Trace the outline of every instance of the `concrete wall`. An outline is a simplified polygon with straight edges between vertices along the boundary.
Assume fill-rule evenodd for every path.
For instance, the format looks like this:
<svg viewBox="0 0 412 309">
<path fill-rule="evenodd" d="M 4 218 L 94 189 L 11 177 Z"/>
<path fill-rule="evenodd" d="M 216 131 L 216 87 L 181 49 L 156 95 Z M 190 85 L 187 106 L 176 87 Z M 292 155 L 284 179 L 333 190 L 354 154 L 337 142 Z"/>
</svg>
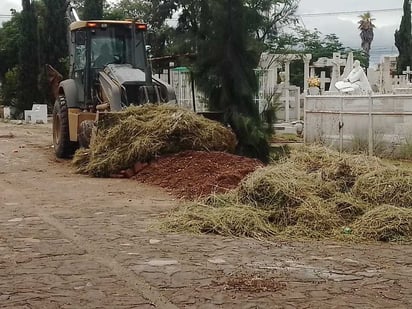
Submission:
<svg viewBox="0 0 412 309">
<path fill-rule="evenodd" d="M 377 152 L 385 152 L 384 154 L 394 154 L 399 151 L 400 145 L 412 144 L 412 93 L 403 95 L 394 95 L 348 96 L 333 95 L 311 96 L 306 96 L 304 109 L 305 125 L 305 141 L 309 143 L 320 142 L 347 150 L 367 150 Z M 367 149 L 357 149 L 362 147 Z"/>
</svg>

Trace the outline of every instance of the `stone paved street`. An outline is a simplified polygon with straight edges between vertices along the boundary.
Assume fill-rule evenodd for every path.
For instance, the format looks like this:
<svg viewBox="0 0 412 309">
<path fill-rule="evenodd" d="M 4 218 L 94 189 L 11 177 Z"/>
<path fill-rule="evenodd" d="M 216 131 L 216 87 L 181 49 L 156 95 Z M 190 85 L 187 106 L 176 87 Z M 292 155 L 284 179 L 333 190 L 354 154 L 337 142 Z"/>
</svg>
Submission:
<svg viewBox="0 0 412 309">
<path fill-rule="evenodd" d="M 131 180 L 113 179 L 97 179 L 74 174 L 69 162 L 54 159 L 50 125 L 15 125 L 0 122 L 0 308 L 398 308 L 412 308 L 412 245 L 378 243 L 360 244 L 325 242 L 270 242 L 213 236 L 168 234 L 158 230 L 156 224 L 161 216 L 177 205 L 177 201 L 159 188 L 147 186 Z M 234 278 L 264 279 L 274 283 L 276 290 L 258 291 L 231 285 Z"/>
</svg>

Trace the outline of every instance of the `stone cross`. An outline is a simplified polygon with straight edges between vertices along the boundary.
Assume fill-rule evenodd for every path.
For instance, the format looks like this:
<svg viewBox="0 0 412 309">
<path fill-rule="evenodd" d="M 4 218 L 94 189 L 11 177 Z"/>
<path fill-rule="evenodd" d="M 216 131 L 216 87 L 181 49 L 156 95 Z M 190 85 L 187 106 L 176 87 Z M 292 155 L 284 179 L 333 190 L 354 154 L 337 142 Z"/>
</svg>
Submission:
<svg viewBox="0 0 412 309">
<path fill-rule="evenodd" d="M 339 79 L 341 74 L 340 71 L 341 66 L 344 66 L 345 68 L 346 62 L 347 61 L 341 58 L 341 54 L 338 52 L 339 53 L 335 53 L 337 52 L 333 53 L 332 66 L 331 79 L 330 84 L 329 91 L 337 91 L 335 84 Z"/>
<path fill-rule="evenodd" d="M 334 83 L 338 81 L 340 76 L 340 67 L 346 65 L 346 60 L 342 58 L 341 57 L 340 53 L 333 53 L 333 58 L 321 57 L 312 65 L 316 68 L 332 67 L 330 86 L 329 91 L 336 91 L 338 90 L 334 87 Z"/>
<path fill-rule="evenodd" d="M 319 81 L 320 79 L 320 84 L 321 94 L 323 94 L 325 90 L 325 85 L 326 83 L 330 83 L 331 81 L 331 79 L 330 78 L 326 78 L 326 73 L 325 71 L 321 71 L 320 77 Z"/>
<path fill-rule="evenodd" d="M 406 70 L 401 73 L 405 75 L 406 75 L 408 83 L 409 81 L 410 83 L 410 76 L 412 73 L 410 66 L 407 66 Z"/>
<path fill-rule="evenodd" d="M 381 93 L 392 93 L 393 89 L 393 83 L 394 83 L 393 79 L 391 75 L 391 69 L 393 68 L 392 63 L 396 63 L 396 57 L 386 56 L 385 56 L 383 62 L 380 67 L 380 89 L 379 89 Z"/>
</svg>

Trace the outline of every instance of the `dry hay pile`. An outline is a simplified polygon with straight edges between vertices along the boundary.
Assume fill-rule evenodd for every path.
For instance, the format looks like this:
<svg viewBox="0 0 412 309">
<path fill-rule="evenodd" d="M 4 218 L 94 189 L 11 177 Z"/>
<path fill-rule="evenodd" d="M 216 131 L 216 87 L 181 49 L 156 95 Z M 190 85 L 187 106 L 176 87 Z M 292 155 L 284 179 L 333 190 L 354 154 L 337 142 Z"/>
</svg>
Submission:
<svg viewBox="0 0 412 309">
<path fill-rule="evenodd" d="M 298 229 L 306 230 L 320 232 L 328 234 L 330 232 L 342 225 L 343 221 L 336 209 L 334 204 L 315 196 L 312 196 L 303 203 L 295 210 L 294 215 Z M 296 227 L 293 229 L 297 230 Z"/>
<path fill-rule="evenodd" d="M 358 155 L 354 155 L 346 153 L 340 153 L 332 149 L 322 146 L 315 145 L 311 146 L 303 146 L 298 148 L 294 148 L 291 152 L 290 159 L 295 164 L 309 173 L 318 171 L 322 171 L 328 175 L 333 175 L 339 165 L 343 163 L 349 166 L 353 174 L 357 176 L 382 168 L 385 164 L 377 157 L 372 157 L 360 154 Z"/>
<path fill-rule="evenodd" d="M 358 155 L 340 154 L 326 148 L 314 147 L 304 147 L 300 152 L 294 151 L 289 159 L 278 164 L 260 168 L 245 178 L 236 189 L 228 194 L 213 196 L 171 213 L 163 226 L 173 230 L 215 233 L 226 235 L 259 237 L 304 238 L 329 238 L 353 240 L 369 239 L 386 241 L 399 238 L 412 239 L 411 229 L 412 195 L 411 188 L 412 176 L 410 171 L 403 170 L 384 164 L 379 159 Z M 345 187 L 343 191 L 341 178 L 345 178 Z M 379 206 L 390 202 L 394 206 Z"/>
<path fill-rule="evenodd" d="M 105 120 L 98 123 L 97 133 L 94 137 L 88 150 L 81 149 L 76 152 L 73 162 L 78 172 L 100 177 L 106 177 L 133 166 L 137 162 L 146 162 L 158 155 L 179 152 L 185 150 L 196 150 L 233 152 L 236 146 L 236 138 L 232 131 L 217 122 L 209 120 L 190 111 L 172 105 L 155 105 L 149 104 L 137 107 L 131 107 L 123 112 L 106 115 Z"/>
<path fill-rule="evenodd" d="M 388 205 L 381 205 L 371 210 L 358 219 L 354 224 L 353 227 L 361 237 L 383 241 L 390 241 L 402 239 L 408 239 L 412 238 L 412 209 L 399 207 Z"/>
<path fill-rule="evenodd" d="M 339 191 L 344 192 L 349 192 L 358 177 L 369 172 L 383 168 L 385 165 L 379 158 L 362 155 L 353 155 L 345 153 L 340 153 L 332 149 L 316 145 L 314 146 L 305 146 L 301 148 L 295 149 L 291 153 L 290 160 L 297 168 L 302 170 L 309 174 L 316 173 L 325 181 L 333 181 L 337 186 Z"/>
<path fill-rule="evenodd" d="M 213 234 L 229 236 L 238 236 L 258 238 L 268 237 L 276 235 L 277 231 L 276 227 L 269 222 L 269 213 L 265 211 L 257 209 L 253 207 L 242 205 L 230 205 L 222 207 L 215 207 L 200 203 L 195 203 L 182 206 L 170 214 L 162 220 L 161 228 L 175 232 L 187 232 Z"/>
<path fill-rule="evenodd" d="M 239 197 L 242 202 L 256 206 L 260 208 L 272 209 L 278 207 L 294 207 L 300 204 L 313 192 L 319 190 L 319 182 L 309 178 L 307 174 L 301 171 L 294 169 L 292 165 L 285 163 L 285 164 L 270 166 L 258 169 L 248 177 L 242 181 L 239 187 Z"/>
<path fill-rule="evenodd" d="M 350 223 L 371 209 L 372 205 L 359 199 L 355 197 L 349 193 L 337 193 L 328 201 L 333 204 L 337 212 L 340 216 L 345 222 Z"/>
<path fill-rule="evenodd" d="M 353 194 L 365 201 L 376 204 L 389 204 L 401 207 L 412 208 L 412 171 L 392 168 L 387 168 L 366 174 L 358 179 L 353 189 Z"/>
</svg>

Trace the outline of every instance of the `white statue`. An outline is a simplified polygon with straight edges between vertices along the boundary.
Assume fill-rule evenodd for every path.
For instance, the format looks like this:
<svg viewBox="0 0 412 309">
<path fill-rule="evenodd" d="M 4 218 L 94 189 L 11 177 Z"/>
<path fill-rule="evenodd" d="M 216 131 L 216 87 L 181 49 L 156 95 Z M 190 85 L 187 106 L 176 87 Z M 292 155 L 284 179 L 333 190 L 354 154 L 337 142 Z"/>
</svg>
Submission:
<svg viewBox="0 0 412 309">
<path fill-rule="evenodd" d="M 340 80 L 344 80 L 348 76 L 350 72 L 353 68 L 354 62 L 353 56 L 353 52 L 349 52 L 347 58 L 344 70 L 342 76 L 341 75 Z"/>
<path fill-rule="evenodd" d="M 367 94 L 373 91 L 372 90 L 366 75 L 363 69 L 360 65 L 359 60 L 354 60 L 353 68 L 350 72 L 347 77 L 342 80 L 335 83 L 335 87 L 341 92 L 345 93 L 358 94 Z"/>
<path fill-rule="evenodd" d="M 286 72 L 282 71 L 280 73 L 279 71 L 279 76 L 282 84 L 283 83 L 284 83 L 286 79 Z"/>
<path fill-rule="evenodd" d="M 340 77 L 341 60 L 340 53 L 333 53 L 333 57 L 331 61 L 332 67 L 331 77 L 330 86 L 328 91 L 331 92 L 337 92 L 338 90 L 335 86 L 337 81 L 339 81 L 341 76 Z"/>
</svg>

